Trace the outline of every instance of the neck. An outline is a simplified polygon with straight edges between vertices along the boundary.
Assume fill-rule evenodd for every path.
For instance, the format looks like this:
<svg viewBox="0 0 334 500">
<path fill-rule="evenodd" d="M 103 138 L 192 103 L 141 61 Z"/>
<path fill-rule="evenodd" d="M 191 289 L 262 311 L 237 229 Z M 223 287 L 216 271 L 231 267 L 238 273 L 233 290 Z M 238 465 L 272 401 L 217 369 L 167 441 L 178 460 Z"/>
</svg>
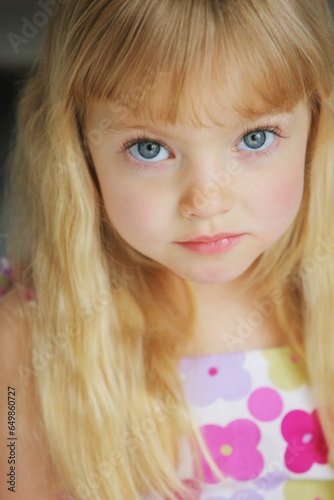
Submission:
<svg viewBox="0 0 334 500">
<path fill-rule="evenodd" d="M 281 345 L 285 344 L 285 338 L 277 323 L 274 304 L 265 297 L 259 294 L 255 287 L 246 289 L 233 282 L 226 284 L 207 284 L 189 283 L 193 296 L 195 307 L 195 334 L 187 355 L 195 355 L 239 351 L 253 349 L 259 349 Z"/>
</svg>

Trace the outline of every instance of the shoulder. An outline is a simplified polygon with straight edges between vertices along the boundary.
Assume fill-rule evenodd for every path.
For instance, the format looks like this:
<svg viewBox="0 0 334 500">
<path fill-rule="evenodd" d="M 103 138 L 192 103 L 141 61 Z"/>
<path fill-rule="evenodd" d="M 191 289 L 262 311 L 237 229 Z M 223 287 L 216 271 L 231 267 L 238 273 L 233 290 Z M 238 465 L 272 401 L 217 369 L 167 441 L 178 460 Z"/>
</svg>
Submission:
<svg viewBox="0 0 334 500">
<path fill-rule="evenodd" d="M 11 499 L 14 491 L 16 500 L 31 498 L 35 500 L 60 500 L 64 497 L 56 493 L 46 446 L 42 438 L 42 428 L 34 384 L 34 376 L 26 377 L 27 370 L 32 373 L 28 362 L 29 356 L 27 352 L 30 348 L 30 333 L 23 298 L 14 286 L 8 293 L 0 299 L 0 435 L 0 470 L 5 473 L 0 479 L 1 500 Z"/>
<path fill-rule="evenodd" d="M 10 374 L 14 376 L 16 368 L 21 357 L 24 339 L 28 339 L 29 333 L 28 323 L 24 311 L 24 304 L 21 295 L 14 287 L 7 294 L 0 298 L 0 365 L 1 375 Z"/>
</svg>

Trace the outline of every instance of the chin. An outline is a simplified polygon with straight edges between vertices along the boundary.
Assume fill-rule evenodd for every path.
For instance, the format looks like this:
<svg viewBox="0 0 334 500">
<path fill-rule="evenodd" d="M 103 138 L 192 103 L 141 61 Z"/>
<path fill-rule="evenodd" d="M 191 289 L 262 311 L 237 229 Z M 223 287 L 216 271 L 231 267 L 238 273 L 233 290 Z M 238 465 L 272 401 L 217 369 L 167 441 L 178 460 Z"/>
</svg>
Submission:
<svg viewBox="0 0 334 500">
<path fill-rule="evenodd" d="M 189 281 L 200 284 L 208 284 L 229 283 L 241 277 L 246 270 L 232 272 L 232 270 L 228 269 L 223 270 L 219 269 L 202 269 L 196 270 L 188 270 L 181 272 L 176 272 L 177 275 Z"/>
</svg>

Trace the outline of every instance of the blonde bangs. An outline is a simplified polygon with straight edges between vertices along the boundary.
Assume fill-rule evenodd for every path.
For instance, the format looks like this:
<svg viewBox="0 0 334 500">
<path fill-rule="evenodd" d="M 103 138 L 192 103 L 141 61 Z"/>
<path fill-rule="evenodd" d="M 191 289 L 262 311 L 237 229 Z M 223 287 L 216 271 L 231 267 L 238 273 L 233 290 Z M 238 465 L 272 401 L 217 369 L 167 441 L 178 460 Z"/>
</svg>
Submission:
<svg viewBox="0 0 334 500">
<path fill-rule="evenodd" d="M 98 12 L 95 2 L 86 6 L 86 10 L 74 27 L 65 51 L 71 84 L 70 93 L 79 105 L 85 107 L 93 98 L 110 101 L 120 109 L 128 108 L 133 116 L 147 117 L 153 120 L 165 120 L 170 122 L 199 121 L 200 110 L 206 106 L 211 96 L 216 104 L 229 102 L 239 112 L 246 117 L 289 111 L 304 97 L 316 101 L 330 93 L 331 80 L 324 64 L 325 54 L 323 41 L 316 40 L 317 27 L 302 22 L 302 17 L 310 18 L 312 6 L 302 8 L 293 2 L 264 0 L 209 2 L 204 0 L 164 1 L 130 0 L 132 1 L 105 3 Z M 76 53 L 75 48 L 80 47 L 80 58 Z M 216 123 L 220 117 L 211 117 Z M 329 48 L 333 40 L 328 40 Z"/>
</svg>

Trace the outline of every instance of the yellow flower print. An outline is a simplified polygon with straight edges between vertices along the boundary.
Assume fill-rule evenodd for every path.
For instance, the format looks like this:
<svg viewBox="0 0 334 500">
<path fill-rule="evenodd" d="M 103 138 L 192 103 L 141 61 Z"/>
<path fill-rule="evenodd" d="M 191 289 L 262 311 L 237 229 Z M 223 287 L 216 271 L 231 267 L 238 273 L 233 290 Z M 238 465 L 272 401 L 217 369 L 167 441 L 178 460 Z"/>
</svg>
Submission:
<svg viewBox="0 0 334 500">
<path fill-rule="evenodd" d="M 269 364 L 268 369 L 268 373 L 269 377 L 275 386 L 283 390 L 288 390 L 286 391 L 294 390 L 303 385 L 308 383 L 305 371 L 299 362 L 298 358 L 288 346 L 285 347 L 268 349 L 263 352 L 264 357 L 268 360 Z"/>
<path fill-rule="evenodd" d="M 334 496 L 334 481 L 287 481 L 284 487 L 285 500 L 294 500 L 298 499 L 307 500 L 333 500 Z"/>
</svg>

